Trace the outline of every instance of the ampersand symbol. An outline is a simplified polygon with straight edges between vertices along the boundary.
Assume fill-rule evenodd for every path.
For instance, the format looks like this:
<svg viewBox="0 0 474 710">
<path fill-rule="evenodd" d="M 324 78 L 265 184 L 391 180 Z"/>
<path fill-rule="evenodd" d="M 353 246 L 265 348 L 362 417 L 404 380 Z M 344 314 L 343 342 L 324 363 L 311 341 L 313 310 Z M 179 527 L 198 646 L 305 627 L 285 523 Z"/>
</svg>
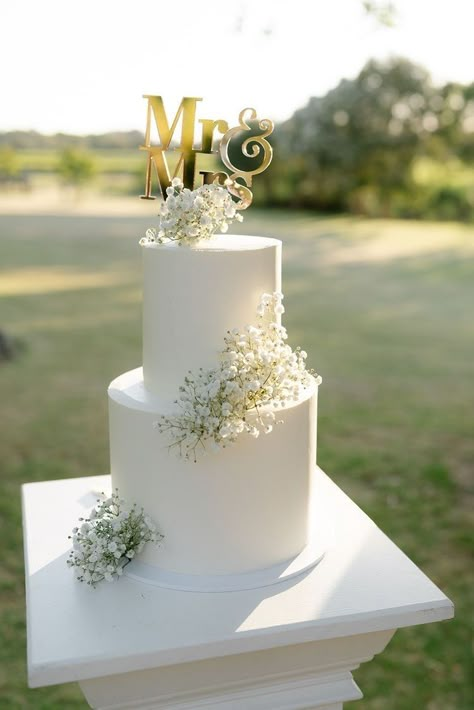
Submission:
<svg viewBox="0 0 474 710">
<path fill-rule="evenodd" d="M 232 173 L 229 178 L 235 182 L 240 177 L 249 187 L 252 183 L 252 176 L 264 171 L 271 162 L 273 154 L 272 147 L 266 139 L 273 131 L 274 125 L 270 119 L 258 119 L 254 108 L 244 108 L 239 115 L 239 125 L 228 130 L 220 141 L 220 155 L 223 163 Z M 239 195 L 245 205 L 238 205 L 242 210 L 252 202 L 252 193 L 248 188 L 238 184 L 241 190 Z"/>
</svg>

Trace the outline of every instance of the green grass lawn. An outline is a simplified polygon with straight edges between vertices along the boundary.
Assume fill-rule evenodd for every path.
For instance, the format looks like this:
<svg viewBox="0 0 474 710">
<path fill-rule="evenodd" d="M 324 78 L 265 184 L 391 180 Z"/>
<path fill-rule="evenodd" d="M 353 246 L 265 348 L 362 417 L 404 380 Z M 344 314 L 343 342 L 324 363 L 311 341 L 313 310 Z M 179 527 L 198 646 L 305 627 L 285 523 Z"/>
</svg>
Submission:
<svg viewBox="0 0 474 710">
<path fill-rule="evenodd" d="M 320 398 L 318 457 L 323 468 L 456 603 L 455 620 L 399 631 L 385 652 L 355 673 L 366 699 L 353 706 L 366 710 L 469 710 L 474 704 L 469 680 L 470 662 L 469 605 L 474 578 L 469 569 L 472 509 L 474 338 L 474 228 L 461 225 L 359 220 L 352 218 L 321 218 L 302 213 L 253 211 L 242 226 L 247 233 L 278 236 L 284 240 L 285 321 L 292 341 L 310 352 L 310 363 L 323 377 Z M 86 707 L 76 685 L 33 690 L 27 690 L 20 494 L 20 483 L 108 472 L 106 386 L 116 375 L 141 363 L 141 284 L 138 240 L 151 220 L 145 218 L 0 216 L 0 326 L 21 344 L 18 359 L 0 365 L 1 398 L 0 409 L 1 433 L 0 532 L 3 548 L 0 582 L 2 598 L 0 636 L 0 707 L 54 710 Z"/>
</svg>

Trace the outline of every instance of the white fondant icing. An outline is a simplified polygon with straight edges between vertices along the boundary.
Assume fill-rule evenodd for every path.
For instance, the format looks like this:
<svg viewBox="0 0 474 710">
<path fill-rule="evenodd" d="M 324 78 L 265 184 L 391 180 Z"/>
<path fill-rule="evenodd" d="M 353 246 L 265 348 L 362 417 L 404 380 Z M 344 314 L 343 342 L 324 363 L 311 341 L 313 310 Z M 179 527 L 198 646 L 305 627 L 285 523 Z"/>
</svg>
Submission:
<svg viewBox="0 0 474 710">
<path fill-rule="evenodd" d="M 134 559 L 133 564 L 127 565 L 124 569 L 125 574 L 130 577 L 157 586 L 184 591 L 203 592 L 221 592 L 247 590 L 276 584 L 301 575 L 316 566 L 322 559 L 327 551 L 334 543 L 333 525 L 324 506 L 324 498 L 319 495 L 320 491 L 315 483 L 310 509 L 310 519 L 308 543 L 299 554 L 290 559 L 272 566 L 241 574 L 198 575 L 175 573 L 157 566 L 147 564 L 138 559 Z"/>
<path fill-rule="evenodd" d="M 145 386 L 151 392 L 170 403 L 176 398 L 178 389 L 188 371 L 216 366 L 218 353 L 223 347 L 223 338 L 228 328 L 239 328 L 255 322 L 256 309 L 262 294 L 281 290 L 281 242 L 275 239 L 249 236 L 224 235 L 191 248 L 171 242 L 163 245 L 144 245 L 143 250 L 144 277 L 143 314 L 143 365 Z"/>
<path fill-rule="evenodd" d="M 163 401 L 146 390 L 142 378 L 142 369 L 138 368 L 114 380 L 109 387 L 109 414 L 112 482 L 125 499 L 143 506 L 166 536 L 162 548 L 147 545 L 140 558 L 143 563 L 178 573 L 196 575 L 241 574 L 276 565 L 299 554 L 308 542 L 308 519 L 312 474 L 316 453 L 317 386 L 315 382 L 294 405 L 277 410 L 277 418 L 283 422 L 275 426 L 274 431 L 257 439 L 242 434 L 234 445 L 217 452 L 200 452 L 197 463 L 183 460 L 167 447 L 166 438 L 152 426 L 164 408 Z"/>
</svg>

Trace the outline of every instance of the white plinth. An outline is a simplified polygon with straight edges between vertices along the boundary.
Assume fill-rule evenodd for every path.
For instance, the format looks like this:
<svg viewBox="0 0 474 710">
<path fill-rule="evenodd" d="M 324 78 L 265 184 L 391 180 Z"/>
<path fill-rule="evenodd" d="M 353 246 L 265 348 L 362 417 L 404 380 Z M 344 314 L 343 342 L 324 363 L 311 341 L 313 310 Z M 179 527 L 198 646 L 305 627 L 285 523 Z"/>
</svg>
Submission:
<svg viewBox="0 0 474 710">
<path fill-rule="evenodd" d="M 343 702 L 362 697 L 350 674 L 359 664 L 383 650 L 397 628 L 447 619 L 453 615 L 452 603 L 322 471 L 318 472 L 318 487 L 335 529 L 333 543 L 317 566 L 295 578 L 271 586 L 244 591 L 210 593 L 177 591 L 147 584 L 125 577 L 113 584 L 102 584 L 95 590 L 77 582 L 66 564 L 69 547 L 68 535 L 75 522 L 93 506 L 97 493 L 110 487 L 108 475 L 31 484 L 23 486 L 28 638 L 28 675 L 31 688 L 77 680 L 92 707 L 107 708 L 249 710 L 341 710 Z"/>
</svg>

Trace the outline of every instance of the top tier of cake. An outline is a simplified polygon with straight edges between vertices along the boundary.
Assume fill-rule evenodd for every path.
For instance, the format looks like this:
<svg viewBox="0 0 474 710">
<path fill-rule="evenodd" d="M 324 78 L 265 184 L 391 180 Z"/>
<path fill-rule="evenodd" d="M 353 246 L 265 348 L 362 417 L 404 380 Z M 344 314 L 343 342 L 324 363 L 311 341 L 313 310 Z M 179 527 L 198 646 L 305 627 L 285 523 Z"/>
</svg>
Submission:
<svg viewBox="0 0 474 710">
<path fill-rule="evenodd" d="M 148 244 L 143 247 L 144 268 L 143 321 L 143 370 L 145 387 L 164 402 L 171 402 L 175 400 L 186 373 L 197 369 L 215 367 L 217 353 L 223 349 L 225 334 L 229 328 L 240 328 L 255 322 L 256 309 L 262 294 L 281 290 L 281 242 L 277 239 L 248 236 L 222 235 L 193 248 L 181 247 L 175 242 L 159 245 Z"/>
</svg>

